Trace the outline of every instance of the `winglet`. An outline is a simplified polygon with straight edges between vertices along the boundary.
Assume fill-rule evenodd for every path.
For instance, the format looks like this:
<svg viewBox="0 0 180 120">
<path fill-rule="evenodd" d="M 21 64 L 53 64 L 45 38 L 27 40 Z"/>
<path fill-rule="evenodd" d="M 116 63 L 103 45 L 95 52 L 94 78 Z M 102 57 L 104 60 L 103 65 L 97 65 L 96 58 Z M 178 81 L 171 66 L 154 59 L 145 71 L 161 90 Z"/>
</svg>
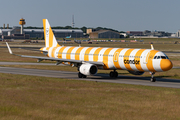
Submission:
<svg viewBox="0 0 180 120">
<path fill-rule="evenodd" d="M 8 48 L 10 54 L 13 54 L 10 47 L 9 46 L 7 42 L 6 43 L 6 44 Z"/>
<path fill-rule="evenodd" d="M 154 50 L 153 44 L 151 44 L 151 49 Z"/>
</svg>

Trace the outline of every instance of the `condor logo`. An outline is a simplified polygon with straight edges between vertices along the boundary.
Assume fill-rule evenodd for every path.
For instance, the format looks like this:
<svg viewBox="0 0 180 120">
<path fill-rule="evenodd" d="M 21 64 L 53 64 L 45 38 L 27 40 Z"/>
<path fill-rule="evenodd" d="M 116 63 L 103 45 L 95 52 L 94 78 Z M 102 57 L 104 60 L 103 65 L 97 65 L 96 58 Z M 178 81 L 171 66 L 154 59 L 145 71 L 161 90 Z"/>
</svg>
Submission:
<svg viewBox="0 0 180 120">
<path fill-rule="evenodd" d="M 132 60 L 128 60 L 124 59 L 124 64 L 134 64 L 138 65 L 140 61 L 138 60 L 134 60 L 136 59 Z"/>
</svg>

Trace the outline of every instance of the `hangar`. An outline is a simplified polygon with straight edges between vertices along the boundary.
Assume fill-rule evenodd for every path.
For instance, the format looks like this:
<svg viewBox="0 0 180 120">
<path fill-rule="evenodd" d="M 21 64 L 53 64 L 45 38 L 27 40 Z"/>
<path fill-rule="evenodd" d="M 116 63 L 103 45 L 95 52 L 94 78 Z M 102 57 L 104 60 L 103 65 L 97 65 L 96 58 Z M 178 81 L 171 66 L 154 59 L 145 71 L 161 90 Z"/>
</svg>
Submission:
<svg viewBox="0 0 180 120">
<path fill-rule="evenodd" d="M 100 30 L 98 31 L 90 32 L 89 35 L 90 38 L 120 38 L 120 33 L 109 30 Z"/>
</svg>

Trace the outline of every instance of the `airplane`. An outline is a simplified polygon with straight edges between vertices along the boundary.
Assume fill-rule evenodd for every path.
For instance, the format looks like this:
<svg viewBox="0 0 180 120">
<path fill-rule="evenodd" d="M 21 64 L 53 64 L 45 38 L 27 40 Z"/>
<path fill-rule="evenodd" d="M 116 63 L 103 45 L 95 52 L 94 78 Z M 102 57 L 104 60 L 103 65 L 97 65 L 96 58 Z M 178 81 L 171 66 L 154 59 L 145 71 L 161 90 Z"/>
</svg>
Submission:
<svg viewBox="0 0 180 120">
<path fill-rule="evenodd" d="M 79 47 L 71 46 L 63 46 L 59 45 L 54 35 L 49 23 L 47 19 L 43 19 L 44 33 L 45 43 L 45 47 L 41 48 L 40 51 L 48 57 L 20 55 L 17 56 L 23 57 L 32 58 L 38 59 L 38 63 L 39 62 L 43 60 L 47 60 L 56 61 L 56 65 L 63 63 L 63 64 L 67 63 L 73 67 L 77 67 L 79 72 L 78 73 L 78 77 L 81 78 L 85 78 L 90 75 L 95 75 L 98 71 L 98 69 L 108 70 L 112 70 L 109 74 L 111 78 L 117 78 L 119 73 L 115 70 L 126 70 L 130 73 L 136 75 L 141 75 L 145 72 L 149 72 L 151 73 L 151 77 L 150 81 L 155 82 L 156 80 L 154 76 L 155 72 L 161 72 L 170 70 L 173 66 L 172 62 L 170 60 L 167 55 L 160 51 L 154 49 L 153 45 L 151 43 L 151 49 L 143 49 L 121 48 L 115 48 L 93 47 L 85 47 L 77 46 Z M 8 44 L 9 43 L 6 43 L 10 54 L 17 55 L 12 52 Z"/>
<path fill-rule="evenodd" d="M 71 34 L 70 36 L 66 36 L 66 38 L 71 38 Z"/>
</svg>

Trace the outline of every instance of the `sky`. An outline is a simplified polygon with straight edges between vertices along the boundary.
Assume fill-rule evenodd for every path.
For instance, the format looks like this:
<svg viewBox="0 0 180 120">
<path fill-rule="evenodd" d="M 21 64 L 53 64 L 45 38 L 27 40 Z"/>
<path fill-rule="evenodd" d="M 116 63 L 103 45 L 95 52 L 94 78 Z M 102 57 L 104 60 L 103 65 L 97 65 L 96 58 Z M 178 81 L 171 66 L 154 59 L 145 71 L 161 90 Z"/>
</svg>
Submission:
<svg viewBox="0 0 180 120">
<path fill-rule="evenodd" d="M 9 23 L 10 27 L 15 26 L 19 26 L 19 19 L 24 18 L 26 22 L 25 26 L 42 27 L 42 19 L 48 19 L 51 26 L 72 26 L 72 15 L 74 15 L 75 27 L 83 27 L 83 26 L 95 28 L 98 27 L 102 27 L 111 28 L 120 31 L 142 31 L 146 30 L 155 31 L 155 30 L 160 31 L 164 31 L 173 33 L 177 32 L 180 28 L 180 9 L 179 4 L 180 6 L 180 0 L 0 0 L 0 28 L 4 24 L 8 25 Z"/>
</svg>

